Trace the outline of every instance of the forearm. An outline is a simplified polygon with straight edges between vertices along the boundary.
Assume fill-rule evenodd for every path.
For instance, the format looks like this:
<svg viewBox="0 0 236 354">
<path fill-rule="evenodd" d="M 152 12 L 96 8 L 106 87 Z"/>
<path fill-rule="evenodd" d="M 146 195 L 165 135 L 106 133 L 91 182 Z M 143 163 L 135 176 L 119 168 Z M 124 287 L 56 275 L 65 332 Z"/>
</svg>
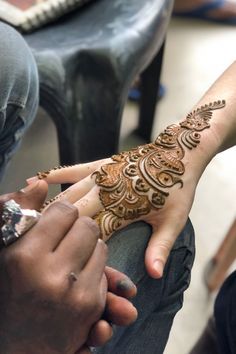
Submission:
<svg viewBox="0 0 236 354">
<path fill-rule="evenodd" d="M 236 140 L 236 62 L 217 80 L 193 109 L 193 113 L 189 115 L 178 124 L 173 124 L 157 137 L 155 142 L 115 155 L 111 159 L 96 161 L 89 164 L 77 165 L 67 168 L 61 168 L 41 173 L 27 181 L 45 178 L 48 183 L 75 183 L 66 192 L 59 195 L 55 199 L 68 200 L 76 205 L 80 215 L 87 215 L 95 218 L 100 228 L 101 237 L 107 241 L 115 231 L 137 220 L 143 220 L 151 225 L 153 233 L 150 239 L 145 256 L 145 262 L 148 273 L 152 277 L 157 278 L 162 276 L 164 267 L 170 251 L 178 235 L 183 228 L 192 205 L 197 184 L 206 166 L 217 153 L 234 145 Z"/>
<path fill-rule="evenodd" d="M 193 109 L 193 111 L 203 106 L 211 104 L 218 100 L 225 101 L 225 105 L 219 109 L 213 109 L 211 118 L 209 120 L 209 127 L 199 132 L 200 134 L 199 144 L 197 144 L 196 148 L 190 149 L 183 147 L 185 151 L 185 155 L 182 161 L 186 169 L 188 169 L 190 173 L 188 176 L 193 178 L 197 183 L 205 168 L 216 154 L 229 148 L 236 144 L 236 61 L 224 72 L 203 96 Z"/>
<path fill-rule="evenodd" d="M 236 143 L 236 60 L 215 82 L 209 89 L 201 99 L 196 106 L 197 107 L 219 100 L 225 100 L 226 104 L 224 108 L 220 110 L 214 111 L 210 124 L 210 129 L 206 130 L 202 135 L 201 146 L 206 150 L 208 150 L 209 156 L 210 159 L 214 157 L 217 153 L 225 150 L 235 145 Z"/>
</svg>

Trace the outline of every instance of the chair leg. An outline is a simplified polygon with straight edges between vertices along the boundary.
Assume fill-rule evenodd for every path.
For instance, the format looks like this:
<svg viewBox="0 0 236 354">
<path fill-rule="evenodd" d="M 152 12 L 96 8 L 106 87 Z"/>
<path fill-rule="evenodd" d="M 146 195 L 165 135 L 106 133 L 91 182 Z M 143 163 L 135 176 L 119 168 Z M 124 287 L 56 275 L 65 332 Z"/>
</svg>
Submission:
<svg viewBox="0 0 236 354">
<path fill-rule="evenodd" d="M 65 125 L 64 127 L 56 124 L 58 140 L 60 161 L 61 165 L 69 165 L 92 161 L 110 156 L 114 154 L 118 151 L 119 135 L 120 127 L 117 126 L 120 120 L 120 113 L 114 110 L 107 109 L 107 113 L 96 110 L 89 116 L 85 115 L 82 121 L 79 118 L 80 111 L 74 110 L 66 118 L 70 123 Z M 61 119 L 58 116 L 57 119 Z"/>
<path fill-rule="evenodd" d="M 96 82 L 87 80 L 81 80 L 77 87 L 70 90 L 73 94 L 72 102 L 67 102 L 62 105 L 57 97 L 57 104 L 53 104 L 55 100 L 49 99 L 42 101 L 42 105 L 50 115 L 54 121 L 57 130 L 60 164 L 63 165 L 69 165 L 96 160 L 110 156 L 118 151 L 121 118 L 124 106 L 124 100 L 120 89 L 117 84 L 115 89 L 104 84 L 102 91 L 99 86 L 96 90 Z M 93 94 L 90 92 L 97 92 Z"/>
<path fill-rule="evenodd" d="M 209 293 L 219 288 L 223 282 L 226 276 L 227 271 L 235 259 L 236 257 L 236 219 L 235 219 L 229 230 L 226 235 L 218 250 L 214 256 L 210 261 L 207 267 L 205 274 L 205 280 Z"/>
<path fill-rule="evenodd" d="M 140 107 L 139 120 L 138 127 L 136 131 L 136 134 L 147 142 L 150 142 L 153 125 L 153 123 L 157 101 L 158 91 L 160 82 L 161 71 L 165 42 L 160 49 L 158 53 L 151 63 L 141 75 L 141 96 Z"/>
<path fill-rule="evenodd" d="M 74 144 L 77 151 L 77 161 L 82 162 L 86 162 L 108 157 L 118 152 L 121 120 L 125 102 L 122 93 L 122 89 L 109 78 L 106 84 L 104 78 L 102 90 L 101 87 L 101 83 L 96 83 L 96 81 L 84 80 L 79 81 L 77 89 L 77 97 L 75 97 L 76 102 L 83 102 L 81 106 L 73 113 L 77 118 L 73 123 L 72 130 L 77 129 L 77 133 L 74 137 Z M 78 104 L 74 106 L 78 107 Z"/>
<path fill-rule="evenodd" d="M 72 122 L 73 128 L 70 128 L 70 116 L 73 115 L 69 113 L 69 106 L 64 99 L 61 93 L 57 93 L 52 90 L 51 91 L 44 87 L 40 89 L 40 106 L 42 106 L 52 119 L 54 122 L 57 131 L 57 135 L 59 154 L 59 165 L 71 165 L 77 162 L 76 150 L 73 142 L 74 138 L 70 131 L 72 130 L 75 133 L 76 128 Z"/>
</svg>

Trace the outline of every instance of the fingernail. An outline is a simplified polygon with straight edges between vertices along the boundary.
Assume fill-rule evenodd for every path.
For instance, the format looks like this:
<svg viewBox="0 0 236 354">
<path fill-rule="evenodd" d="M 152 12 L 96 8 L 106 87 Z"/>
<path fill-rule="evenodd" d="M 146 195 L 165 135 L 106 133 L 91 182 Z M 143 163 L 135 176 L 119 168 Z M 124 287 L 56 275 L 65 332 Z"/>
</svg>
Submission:
<svg viewBox="0 0 236 354">
<path fill-rule="evenodd" d="M 126 291 L 131 289 L 136 286 L 134 284 L 130 279 L 124 279 L 122 280 L 117 282 L 117 289 L 122 291 Z"/>
<path fill-rule="evenodd" d="M 32 184 L 33 182 L 38 181 L 38 178 L 39 177 L 36 176 L 26 179 L 26 181 L 28 184 Z"/>
<path fill-rule="evenodd" d="M 32 183 L 25 187 L 20 190 L 21 192 L 26 193 L 30 192 L 32 190 L 37 187 L 38 183 L 40 182 L 38 180 L 36 183 L 36 180 L 34 184 L 32 181 Z"/>
<path fill-rule="evenodd" d="M 156 259 L 153 264 L 153 267 L 157 274 L 157 276 L 158 278 L 162 277 L 163 273 L 163 262 L 158 259 Z"/>
</svg>

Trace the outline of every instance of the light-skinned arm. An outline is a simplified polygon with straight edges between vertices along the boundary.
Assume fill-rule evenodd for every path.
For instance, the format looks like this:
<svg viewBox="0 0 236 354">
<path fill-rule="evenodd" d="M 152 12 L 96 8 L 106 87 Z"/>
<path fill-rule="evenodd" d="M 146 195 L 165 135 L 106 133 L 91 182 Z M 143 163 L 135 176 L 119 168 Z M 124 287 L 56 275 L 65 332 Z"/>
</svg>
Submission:
<svg viewBox="0 0 236 354">
<path fill-rule="evenodd" d="M 48 183 L 73 183 L 71 187 L 56 198 L 58 199 L 69 200 L 77 206 L 81 215 L 87 215 L 96 219 L 100 227 L 104 240 L 108 239 L 115 230 L 123 227 L 134 221 L 143 220 L 152 225 L 153 232 L 146 251 L 145 260 L 147 270 L 152 277 L 157 278 L 161 277 L 170 251 L 178 235 L 184 226 L 192 205 L 197 185 L 206 167 L 217 153 L 227 149 L 236 144 L 236 63 L 233 63 L 216 81 L 194 107 L 191 113 L 178 123 L 168 127 L 157 138 L 155 144 L 149 144 L 111 158 L 80 165 L 49 171 L 43 175 Z M 28 184 L 42 176 L 39 172 L 38 177 L 29 178 Z M 122 180 L 122 186 L 117 187 L 120 180 Z M 130 207 L 133 201 L 134 208 Z"/>
</svg>

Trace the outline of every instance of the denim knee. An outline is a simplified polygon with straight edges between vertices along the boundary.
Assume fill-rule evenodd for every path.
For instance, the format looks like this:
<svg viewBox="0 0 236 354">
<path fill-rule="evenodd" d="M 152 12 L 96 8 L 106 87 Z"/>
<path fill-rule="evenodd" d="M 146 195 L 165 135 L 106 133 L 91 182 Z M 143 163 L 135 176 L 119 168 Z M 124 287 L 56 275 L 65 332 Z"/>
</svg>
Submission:
<svg viewBox="0 0 236 354">
<path fill-rule="evenodd" d="M 23 117 L 24 121 L 32 120 L 34 111 L 35 111 L 38 103 L 38 78 L 37 67 L 33 56 L 29 48 L 21 35 L 11 27 L 5 24 L 0 22 L 0 34 L 1 32 L 0 41 L 0 112 L 6 111 L 8 105 L 12 105 L 19 109 L 27 109 Z M 0 133 L 5 123 L 2 119 L 4 115 L 2 115 L 0 125 Z"/>
<path fill-rule="evenodd" d="M 183 300 L 183 293 L 189 285 L 192 265 L 194 259 L 195 251 L 194 230 L 189 219 L 183 230 L 180 234 L 175 243 L 168 259 L 162 279 L 151 279 L 146 272 L 144 262 L 144 254 L 152 231 L 150 226 L 144 223 L 131 224 L 125 229 L 117 233 L 108 243 L 110 253 L 109 260 L 110 265 L 128 274 L 136 284 L 138 289 L 137 295 L 133 300 L 134 305 L 138 310 L 139 315 L 137 321 L 129 327 L 123 328 L 115 326 L 113 329 L 114 335 L 111 341 L 106 345 L 99 349 L 95 349 L 94 353 L 104 354 L 108 353 L 119 354 L 126 354 L 131 353 L 140 354 L 144 353 L 155 354 L 159 354 L 163 353 L 175 315 L 182 306 Z"/>
<path fill-rule="evenodd" d="M 33 56 L 29 48 L 21 35 L 15 30 L 9 26 L 0 22 L 0 107 L 0 177 L 1 179 L 6 166 L 19 145 L 26 130 L 32 122 L 37 111 L 38 105 L 38 76 L 37 67 Z"/>
</svg>

